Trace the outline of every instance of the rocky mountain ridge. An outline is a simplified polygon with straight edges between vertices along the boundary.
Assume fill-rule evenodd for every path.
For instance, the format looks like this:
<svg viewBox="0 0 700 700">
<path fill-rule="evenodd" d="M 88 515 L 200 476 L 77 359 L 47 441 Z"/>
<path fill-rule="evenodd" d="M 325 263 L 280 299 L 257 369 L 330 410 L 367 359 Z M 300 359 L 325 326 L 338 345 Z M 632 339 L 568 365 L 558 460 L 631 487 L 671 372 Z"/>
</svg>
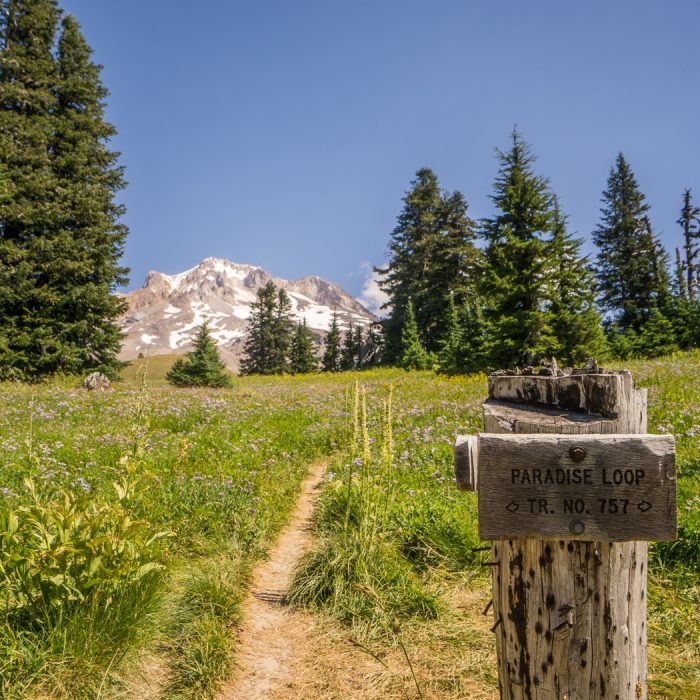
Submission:
<svg viewBox="0 0 700 700">
<path fill-rule="evenodd" d="M 148 273 L 143 287 L 123 295 L 129 307 L 120 322 L 126 335 L 120 357 L 125 360 L 133 359 L 140 354 L 151 355 L 182 353 L 190 350 L 198 327 L 206 321 L 219 347 L 222 357 L 230 368 L 237 369 L 246 336 L 251 304 L 257 299 L 257 290 L 271 280 L 288 293 L 292 306 L 292 317 L 300 322 L 303 318 L 316 335 L 319 343 L 329 328 L 335 312 L 342 330 L 352 325 L 368 326 L 377 320 L 374 315 L 340 287 L 317 276 L 308 276 L 291 281 L 273 277 L 260 267 L 241 264 L 218 258 L 207 258 L 195 267 L 172 276 L 152 270 Z"/>
</svg>

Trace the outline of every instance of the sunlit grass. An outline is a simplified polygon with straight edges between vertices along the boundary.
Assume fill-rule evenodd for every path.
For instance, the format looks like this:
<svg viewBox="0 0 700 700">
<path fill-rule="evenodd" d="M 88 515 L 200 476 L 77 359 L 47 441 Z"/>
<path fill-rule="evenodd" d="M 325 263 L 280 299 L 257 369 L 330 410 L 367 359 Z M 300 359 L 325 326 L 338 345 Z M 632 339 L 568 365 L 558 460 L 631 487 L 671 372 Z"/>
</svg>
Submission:
<svg viewBox="0 0 700 700">
<path fill-rule="evenodd" d="M 419 684 L 441 697 L 488 696 L 497 681 L 482 660 L 492 658 L 491 637 L 471 624 L 477 605 L 468 594 L 473 581 L 480 592 L 486 585 L 478 564 L 475 496 L 455 491 L 452 476 L 453 436 L 481 431 L 481 405 L 487 390 L 484 376 L 450 378 L 392 370 L 297 377 L 236 378 L 232 390 L 173 390 L 162 379 L 174 358 L 149 358 L 144 395 L 139 360 L 125 371 L 125 380 L 109 393 L 88 393 L 71 379 L 38 386 L 0 384 L 0 512 L 28 503 L 25 478 L 55 489 L 63 488 L 107 504 L 114 501 L 113 483 L 125 475 L 123 458 L 137 441 L 143 446 L 138 467 L 149 477 L 145 518 L 157 529 L 174 533 L 161 543 L 157 560 L 166 567 L 151 597 L 84 612 L 80 626 L 69 621 L 57 632 L 28 635 L 5 617 L 0 622 L 0 675 L 5 696 L 114 697 L 125 693 L 145 651 L 161 660 L 164 696 L 205 697 L 229 671 L 235 654 L 235 627 L 251 569 L 283 526 L 308 464 L 322 456 L 332 456 L 316 517 L 316 532 L 321 544 L 309 566 L 305 599 L 323 610 L 337 592 L 335 614 L 377 645 L 388 644 L 406 664 L 396 639 L 405 644 Z M 649 387 L 649 431 L 677 435 L 680 540 L 651 546 L 649 622 L 653 697 L 700 698 L 699 660 L 700 516 L 700 353 L 685 353 L 671 358 L 626 363 L 640 385 Z M 354 421 L 353 383 L 357 378 L 366 388 L 367 444 L 372 458 L 363 461 L 362 420 Z M 388 437 L 384 405 L 392 385 L 391 457 L 383 449 Z M 107 611 L 118 634 L 95 637 Z M 369 542 L 377 542 L 364 559 L 357 554 Z M 467 595 L 469 615 L 460 611 Z M 470 644 L 457 641 L 463 632 Z"/>
</svg>

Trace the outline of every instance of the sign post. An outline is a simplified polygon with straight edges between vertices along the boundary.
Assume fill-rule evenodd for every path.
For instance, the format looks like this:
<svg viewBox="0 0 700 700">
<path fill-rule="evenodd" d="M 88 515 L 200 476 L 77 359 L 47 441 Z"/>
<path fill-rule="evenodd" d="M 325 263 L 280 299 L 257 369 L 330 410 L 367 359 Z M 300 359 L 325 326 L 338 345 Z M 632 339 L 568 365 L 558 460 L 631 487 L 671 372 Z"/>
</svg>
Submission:
<svg viewBox="0 0 700 700">
<path fill-rule="evenodd" d="M 489 377 L 489 397 L 484 406 L 485 434 L 458 438 L 455 447 L 455 472 L 459 487 L 479 491 L 479 536 L 492 541 L 493 607 L 501 698 L 505 700 L 614 698 L 636 700 L 647 698 L 647 640 L 646 617 L 647 540 L 675 540 L 676 521 L 675 446 L 671 436 L 646 435 L 646 391 L 634 388 L 629 372 L 603 372 L 595 367 L 567 374 L 555 369 L 549 377 L 500 372 Z"/>
</svg>

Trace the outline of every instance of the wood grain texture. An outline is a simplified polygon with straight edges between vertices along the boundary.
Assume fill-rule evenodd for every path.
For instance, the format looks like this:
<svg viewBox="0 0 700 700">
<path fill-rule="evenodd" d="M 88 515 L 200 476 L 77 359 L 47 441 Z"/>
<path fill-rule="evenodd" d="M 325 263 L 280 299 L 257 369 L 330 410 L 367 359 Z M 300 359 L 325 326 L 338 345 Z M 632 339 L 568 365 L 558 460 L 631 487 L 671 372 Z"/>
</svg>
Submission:
<svg viewBox="0 0 700 700">
<path fill-rule="evenodd" d="M 596 700 L 600 699 L 643 700 L 648 697 L 647 680 L 646 582 L 647 568 L 647 543 L 641 541 L 614 543 L 563 539 L 513 539 L 495 541 L 492 546 L 493 574 L 493 608 L 501 697 L 505 700 Z M 494 384 L 484 411 L 485 432 L 596 434 L 627 433 L 646 433 L 646 391 L 634 389 L 630 373 L 619 373 L 615 401 L 602 400 L 614 406 L 615 417 L 593 416 L 565 411 L 554 405 L 534 407 L 503 402 L 498 383 Z M 595 402 L 589 402 L 583 411 L 596 406 Z"/>
<path fill-rule="evenodd" d="M 459 490 L 478 491 L 478 458 L 477 454 L 478 436 L 466 436 L 460 435 L 456 437 L 454 448 L 454 461 L 455 479 L 456 485 Z"/>
<path fill-rule="evenodd" d="M 479 532 L 482 539 L 538 537 L 562 537 L 579 540 L 627 541 L 632 540 L 674 540 L 676 536 L 675 438 L 667 435 L 550 435 L 530 434 L 516 435 L 482 434 L 478 436 L 478 468 L 481 474 L 479 489 Z M 584 457 L 575 462 L 570 453 L 573 448 L 580 449 Z M 474 455 L 469 462 L 477 462 Z"/>
</svg>

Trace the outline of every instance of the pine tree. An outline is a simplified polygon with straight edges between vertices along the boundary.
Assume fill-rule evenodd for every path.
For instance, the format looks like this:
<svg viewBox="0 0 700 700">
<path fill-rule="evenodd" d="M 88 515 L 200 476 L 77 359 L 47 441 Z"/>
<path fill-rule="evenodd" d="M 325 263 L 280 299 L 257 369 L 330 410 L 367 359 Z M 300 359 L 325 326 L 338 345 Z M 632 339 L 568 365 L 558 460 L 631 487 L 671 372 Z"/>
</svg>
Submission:
<svg viewBox="0 0 700 700">
<path fill-rule="evenodd" d="M 122 168 L 116 165 L 118 154 L 109 151 L 107 143 L 117 131 L 104 120 L 104 102 L 108 94 L 100 79 L 100 67 L 91 62 L 91 51 L 72 16 L 65 17 L 54 58 L 54 44 L 60 12 L 51 0 L 4 0 L 0 64 L 0 163 L 7 174 L 9 199 L 0 204 L 0 318 L 0 334 L 7 338 L 7 350 L 0 359 L 0 375 L 11 371 L 28 378 L 59 372 L 72 373 L 99 370 L 113 376 L 121 365 L 116 358 L 123 337 L 115 324 L 126 305 L 113 293 L 117 285 L 126 283 L 127 269 L 119 265 L 128 229 L 118 222 L 125 210 L 114 202 L 115 193 L 125 186 Z"/>
<path fill-rule="evenodd" d="M 449 300 L 449 310 L 447 327 L 442 342 L 440 350 L 437 356 L 439 371 L 446 374 L 459 374 L 462 370 L 461 354 L 463 347 L 463 330 L 461 326 L 459 315 L 452 295 Z"/>
<path fill-rule="evenodd" d="M 329 331 L 325 339 L 325 349 L 322 360 L 322 371 L 327 372 L 336 372 L 340 370 L 340 357 L 341 353 L 340 346 L 341 341 L 340 336 L 340 332 L 338 324 L 337 314 L 334 313 Z"/>
<path fill-rule="evenodd" d="M 553 235 L 552 239 L 553 267 L 551 271 L 551 304 L 552 328 L 557 341 L 556 356 L 561 364 L 576 365 L 584 363 L 588 357 L 593 357 L 600 360 L 607 356 L 607 347 L 601 323 L 601 318 L 595 306 L 595 284 L 593 272 L 588 265 L 588 259 L 581 256 L 580 251 L 583 241 L 570 235 L 567 230 L 566 221 L 555 198 L 553 212 Z"/>
<path fill-rule="evenodd" d="M 447 320 L 447 306 L 450 295 L 455 295 L 458 305 L 473 296 L 475 264 L 479 254 L 473 242 L 475 238 L 474 224 L 467 214 L 467 203 L 460 192 L 450 194 L 441 190 L 436 176 L 429 168 L 421 168 L 418 172 L 403 200 L 405 205 L 399 216 L 389 244 L 389 262 L 386 268 L 376 270 L 381 276 L 379 285 L 390 297 L 384 308 L 390 309 L 390 313 L 384 324 L 384 362 L 399 362 L 402 352 L 401 340 L 408 300 L 412 300 L 420 335 L 429 350 L 438 350 Z"/>
<path fill-rule="evenodd" d="M 225 370 L 225 365 L 221 359 L 206 322 L 198 330 L 194 345 L 194 351 L 186 353 L 186 359 L 178 358 L 166 376 L 167 381 L 177 387 L 205 387 L 226 388 L 231 386 L 231 378 Z"/>
<path fill-rule="evenodd" d="M 294 323 L 291 317 L 291 302 L 286 292 L 282 287 L 278 289 L 274 315 L 273 344 L 273 351 L 272 370 L 274 374 L 285 374 L 289 369 L 289 359 Z"/>
<path fill-rule="evenodd" d="M 546 179 L 534 174 L 532 167 L 536 157 L 515 129 L 512 134 L 512 146 L 508 152 L 498 152 L 500 166 L 492 198 L 499 212 L 494 218 L 483 220 L 483 233 L 488 245 L 486 250 L 483 280 L 483 297 L 487 303 L 486 311 L 489 330 L 489 362 L 492 367 L 503 367 L 536 363 L 543 357 L 551 355 L 556 345 L 548 303 L 549 280 L 548 273 L 552 268 L 552 196 Z"/>
<path fill-rule="evenodd" d="M 680 217 L 677 222 L 683 229 L 685 258 L 683 265 L 686 275 L 684 286 L 689 300 L 697 301 L 698 291 L 698 278 L 700 274 L 700 261 L 696 262 L 700 254 L 700 209 L 692 203 L 691 189 L 685 189 L 683 197 L 683 204 Z"/>
<path fill-rule="evenodd" d="M 684 190 L 683 204 L 678 222 L 683 231 L 685 258 L 681 256 L 680 250 L 676 247 L 676 270 L 674 307 L 672 317 L 675 336 L 679 346 L 686 349 L 700 344 L 700 287 L 698 281 L 700 273 L 700 261 L 696 262 L 700 254 L 700 209 L 693 204 L 691 190 Z"/>
<path fill-rule="evenodd" d="M 403 328 L 402 337 L 402 346 L 401 367 L 408 370 L 421 370 L 430 369 L 435 363 L 435 358 L 428 352 L 424 348 L 420 340 L 417 324 L 411 299 L 407 302 L 406 315 L 406 321 Z"/>
<path fill-rule="evenodd" d="M 277 361 L 277 356 L 275 344 L 276 311 L 277 293 L 274 283 L 270 282 L 258 289 L 256 301 L 251 304 L 251 310 L 248 322 L 248 334 L 244 346 L 240 369 L 241 375 L 262 374 L 267 375 L 274 374 Z"/>
<path fill-rule="evenodd" d="M 316 372 L 318 369 L 318 358 L 315 351 L 313 334 L 309 329 L 304 318 L 303 322 L 297 324 L 291 345 L 290 370 L 293 374 L 304 374 Z"/>
<path fill-rule="evenodd" d="M 379 323 L 374 323 L 369 326 L 362 350 L 362 367 L 369 367 L 376 366 L 382 362 L 382 352 L 383 346 L 382 325 Z"/>
<path fill-rule="evenodd" d="M 599 249 L 596 269 L 601 303 L 604 311 L 609 312 L 623 334 L 630 328 L 638 337 L 654 308 L 666 314 L 670 295 L 668 286 L 667 257 L 653 233 L 647 214 L 649 207 L 624 156 L 620 153 L 608 178 L 607 187 L 602 196 L 601 220 L 592 237 Z"/>
<path fill-rule="evenodd" d="M 239 372 L 244 375 L 257 374 L 270 375 L 288 372 L 291 340 L 294 326 L 290 315 L 291 303 L 284 289 L 277 289 L 271 280 L 257 290 L 257 300 L 251 304 L 251 311 L 248 322 L 248 334 L 245 343 Z"/>
<path fill-rule="evenodd" d="M 651 310 L 634 347 L 634 354 L 639 357 L 652 358 L 668 354 L 678 350 L 672 321 L 661 312 L 655 305 Z"/>
<path fill-rule="evenodd" d="M 356 359 L 357 355 L 355 341 L 353 325 L 351 323 L 348 329 L 344 334 L 343 338 L 340 356 L 340 369 L 344 371 L 353 370 L 356 366 Z"/>
<path fill-rule="evenodd" d="M 355 357 L 356 365 L 358 368 L 362 368 L 365 361 L 363 327 L 358 324 L 355 329 L 353 336 L 354 353 Z"/>
</svg>

